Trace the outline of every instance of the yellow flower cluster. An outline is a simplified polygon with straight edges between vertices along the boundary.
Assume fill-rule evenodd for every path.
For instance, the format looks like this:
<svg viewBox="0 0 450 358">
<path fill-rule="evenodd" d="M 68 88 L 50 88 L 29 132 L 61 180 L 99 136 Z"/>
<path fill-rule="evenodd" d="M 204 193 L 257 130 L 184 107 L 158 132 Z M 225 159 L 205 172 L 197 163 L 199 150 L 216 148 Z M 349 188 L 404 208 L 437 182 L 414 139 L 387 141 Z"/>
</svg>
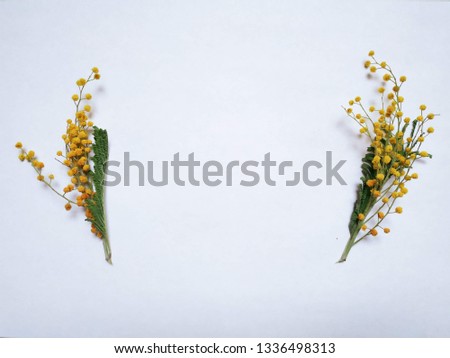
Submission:
<svg viewBox="0 0 450 358">
<path fill-rule="evenodd" d="M 21 142 L 16 143 L 16 148 L 20 149 L 19 160 L 30 162 L 37 174 L 37 179 L 45 184 L 66 201 L 65 210 L 71 210 L 73 204 L 85 209 L 86 218 L 92 218 L 92 214 L 86 207 L 87 205 L 86 200 L 90 198 L 94 195 L 94 189 L 90 164 L 90 155 L 92 148 L 92 140 L 89 138 L 92 131 L 93 123 L 89 118 L 89 114 L 91 111 L 91 106 L 85 103 L 93 98 L 90 93 L 84 93 L 86 87 L 89 82 L 100 79 L 100 74 L 97 67 L 93 67 L 91 72 L 87 79 L 81 78 L 76 81 L 78 92 L 71 97 L 75 105 L 75 118 L 66 120 L 66 130 L 62 137 L 65 144 L 65 150 L 56 153 L 61 159 L 56 159 L 67 168 L 67 173 L 70 178 L 70 183 L 63 188 L 63 193 L 60 193 L 53 187 L 52 182 L 54 175 L 50 174 L 47 180 L 43 174 L 44 163 L 37 160 L 35 152 L 31 150 L 27 152 L 24 148 Z M 101 238 L 101 235 L 92 224 L 91 231 Z M 74 197 L 69 198 L 68 194 L 73 192 L 78 194 Z"/>
<path fill-rule="evenodd" d="M 36 153 L 32 150 L 26 151 L 21 142 L 17 142 L 15 145 L 16 149 L 20 149 L 20 153 L 18 157 L 20 161 L 25 161 L 25 160 L 30 163 L 38 175 L 37 176 L 37 180 L 45 182 L 47 182 L 47 181 L 42 173 L 42 169 L 44 168 L 45 164 L 42 162 L 37 160 Z M 50 174 L 48 177 L 48 182 L 50 182 L 54 179 L 54 175 Z"/>
<path fill-rule="evenodd" d="M 432 113 L 427 111 L 426 105 L 419 105 L 417 116 L 411 117 L 406 116 L 403 111 L 404 98 L 400 93 L 403 85 L 407 80 L 406 76 L 397 77 L 385 61 L 380 62 L 376 60 L 374 51 L 370 51 L 368 60 L 364 63 L 364 67 L 372 74 L 382 72 L 382 84 L 378 89 L 381 99 L 379 107 L 371 106 L 367 108 L 362 104 L 359 96 L 349 101 L 349 106 L 344 108 L 346 112 L 360 127 L 360 133 L 369 138 L 370 142 L 370 162 L 372 175 L 365 181 L 365 185 L 370 188 L 372 198 L 366 212 L 359 213 L 358 218 L 361 230 L 368 232 L 353 244 L 363 239 L 368 235 L 376 236 L 378 233 L 377 228 L 381 228 L 386 234 L 391 230 L 380 225 L 389 214 L 401 214 L 404 210 L 395 204 L 397 200 L 408 193 L 406 185 L 410 180 L 419 178 L 417 173 L 411 173 L 416 159 L 432 157 L 421 148 L 426 138 L 435 131 L 429 124 L 436 116 Z"/>
</svg>

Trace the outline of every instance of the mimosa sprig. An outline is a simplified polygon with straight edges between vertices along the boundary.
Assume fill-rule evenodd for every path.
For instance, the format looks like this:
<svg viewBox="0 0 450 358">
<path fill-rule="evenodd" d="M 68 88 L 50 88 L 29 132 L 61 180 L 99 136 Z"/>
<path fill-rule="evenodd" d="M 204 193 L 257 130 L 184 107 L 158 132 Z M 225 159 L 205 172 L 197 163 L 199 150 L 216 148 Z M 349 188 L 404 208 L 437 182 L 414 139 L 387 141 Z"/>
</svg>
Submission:
<svg viewBox="0 0 450 358">
<path fill-rule="evenodd" d="M 37 174 L 37 179 L 43 183 L 66 202 L 65 208 L 68 212 L 75 205 L 83 209 L 86 216 L 86 221 L 91 222 L 91 232 L 101 239 L 103 243 L 106 261 L 111 264 L 111 252 L 105 217 L 104 192 L 103 183 L 105 165 L 108 159 L 108 139 L 106 130 L 95 127 L 89 116 L 92 107 L 85 102 L 92 100 L 92 95 L 84 92 L 88 83 L 101 78 L 98 68 L 94 67 L 87 79 L 81 78 L 75 82 L 79 91 L 71 97 L 75 106 L 74 119 L 67 119 L 66 124 L 66 130 L 62 137 L 64 144 L 64 151 L 58 151 L 56 160 L 67 168 L 67 173 L 70 178 L 70 183 L 64 187 L 62 194 L 53 186 L 54 174 L 49 174 L 46 178 L 43 173 L 44 163 L 38 160 L 34 151 L 25 149 L 21 142 L 17 142 L 15 146 L 20 150 L 19 159 L 30 163 Z M 90 139 L 93 134 L 94 142 Z M 95 164 L 93 169 L 91 163 Z"/>
<path fill-rule="evenodd" d="M 370 237 L 377 236 L 379 229 L 386 234 L 390 232 L 389 228 L 384 226 L 384 219 L 393 214 L 400 214 L 404 211 L 401 206 L 397 206 L 397 201 L 409 192 L 405 184 L 414 179 L 418 179 L 418 174 L 412 171 L 416 160 L 433 157 L 427 152 L 422 150 L 422 146 L 427 137 L 434 132 L 434 128 L 428 125 L 435 118 L 435 114 L 426 111 L 427 107 L 423 104 L 419 106 L 419 114 L 412 118 L 405 116 L 402 109 L 405 98 L 400 95 L 401 88 L 408 78 L 404 76 L 397 77 L 386 62 L 379 62 L 375 57 L 374 51 L 369 51 L 369 59 L 363 65 L 371 73 L 381 72 L 383 81 L 378 90 L 380 97 L 380 103 L 378 107 L 372 106 L 367 107 L 362 104 L 360 96 L 349 101 L 349 107 L 344 107 L 346 114 L 360 126 L 360 133 L 367 137 L 371 143 L 362 161 L 362 172 L 361 183 L 358 188 L 358 196 L 354 206 L 349 225 L 350 237 L 338 262 L 346 261 L 350 250 L 358 243 Z"/>
</svg>

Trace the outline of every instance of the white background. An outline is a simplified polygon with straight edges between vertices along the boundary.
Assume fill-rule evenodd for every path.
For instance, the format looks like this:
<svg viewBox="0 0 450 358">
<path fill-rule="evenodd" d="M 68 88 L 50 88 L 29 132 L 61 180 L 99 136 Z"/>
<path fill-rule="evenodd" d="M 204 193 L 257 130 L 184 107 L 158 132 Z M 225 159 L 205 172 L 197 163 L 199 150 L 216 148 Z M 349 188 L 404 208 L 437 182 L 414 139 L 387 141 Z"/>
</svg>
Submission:
<svg viewBox="0 0 450 358">
<path fill-rule="evenodd" d="M 448 230 L 448 155 L 450 95 L 448 63 L 450 51 L 450 4 L 441 2 L 393 2 L 371 3 L 282 1 L 106 1 L 102 2 L 12 1 L 0 1 L 1 182 L 0 297 L 0 336 L 43 337 L 277 337 L 330 337 L 450 337 L 450 244 Z M 137 160 L 169 160 L 176 151 L 184 157 L 194 151 L 198 160 L 261 160 L 267 151 L 277 160 L 293 160 L 299 165 L 308 160 L 324 160 L 327 149 L 333 151 L 334 158 L 348 160 L 341 172 L 348 185 L 253 187 L 156 187 L 132 185 L 108 188 L 107 203 L 114 267 L 105 264 L 101 243 L 91 235 L 82 214 L 66 213 L 61 200 L 36 181 L 32 168 L 18 161 L 14 144 L 18 139 L 39 155 L 62 188 L 69 178 L 53 158 L 62 145 L 63 122 L 74 112 L 70 97 L 76 88 L 74 81 L 95 65 L 101 69 L 102 79 L 92 87 L 95 124 L 109 130 L 111 159 L 121 161 L 126 150 Z M 369 103 L 376 100 L 376 81 L 368 81 L 362 63 L 370 48 L 408 78 L 404 92 L 407 114 L 414 115 L 422 102 L 441 115 L 435 121 L 436 134 L 425 144 L 433 159 L 416 167 L 421 179 L 411 184 L 402 204 L 405 214 L 388 220 L 393 233 L 362 243 L 353 249 L 347 263 L 335 265 L 348 237 L 347 227 L 360 174 L 360 161 L 367 143 L 357 135 L 356 125 L 346 118 L 340 106 L 358 94 Z"/>
</svg>

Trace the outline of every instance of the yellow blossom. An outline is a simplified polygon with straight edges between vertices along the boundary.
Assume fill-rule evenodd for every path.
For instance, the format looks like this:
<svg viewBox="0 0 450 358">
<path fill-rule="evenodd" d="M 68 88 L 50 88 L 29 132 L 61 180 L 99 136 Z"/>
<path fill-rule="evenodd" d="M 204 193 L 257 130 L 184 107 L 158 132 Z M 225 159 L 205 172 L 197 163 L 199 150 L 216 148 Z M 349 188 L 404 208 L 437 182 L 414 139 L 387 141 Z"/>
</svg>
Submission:
<svg viewBox="0 0 450 358">
<path fill-rule="evenodd" d="M 76 84 L 81 87 L 82 86 L 83 86 L 87 83 L 86 79 L 82 78 L 80 78 L 80 79 L 76 81 Z"/>
</svg>

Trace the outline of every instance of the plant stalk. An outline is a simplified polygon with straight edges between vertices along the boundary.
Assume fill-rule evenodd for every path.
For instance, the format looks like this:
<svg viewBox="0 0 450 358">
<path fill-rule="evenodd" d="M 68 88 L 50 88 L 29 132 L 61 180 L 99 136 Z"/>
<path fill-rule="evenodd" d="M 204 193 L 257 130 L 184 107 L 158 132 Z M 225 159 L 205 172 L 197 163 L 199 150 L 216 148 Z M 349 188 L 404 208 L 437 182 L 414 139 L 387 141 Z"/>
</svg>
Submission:
<svg viewBox="0 0 450 358">
<path fill-rule="evenodd" d="M 337 260 L 337 263 L 342 263 L 346 261 L 348 255 L 351 250 L 352 246 L 353 247 L 357 236 L 360 231 L 361 226 L 359 225 L 357 230 L 351 235 L 348 241 L 340 258 L 338 262 Z"/>
<path fill-rule="evenodd" d="M 102 238 L 104 250 L 105 255 L 105 259 L 108 263 L 112 265 L 112 254 L 109 240 L 108 236 L 106 236 Z"/>
<path fill-rule="evenodd" d="M 360 222 L 357 227 L 351 235 L 349 239 L 339 260 L 337 263 L 342 263 L 346 261 L 349 254 L 352 248 L 355 244 L 356 239 L 364 223 L 365 222 L 361 221 Z M 374 206 L 376 201 L 372 199 L 364 212 L 363 211 L 364 216 L 367 216 L 369 212 L 370 213 Z"/>
</svg>

